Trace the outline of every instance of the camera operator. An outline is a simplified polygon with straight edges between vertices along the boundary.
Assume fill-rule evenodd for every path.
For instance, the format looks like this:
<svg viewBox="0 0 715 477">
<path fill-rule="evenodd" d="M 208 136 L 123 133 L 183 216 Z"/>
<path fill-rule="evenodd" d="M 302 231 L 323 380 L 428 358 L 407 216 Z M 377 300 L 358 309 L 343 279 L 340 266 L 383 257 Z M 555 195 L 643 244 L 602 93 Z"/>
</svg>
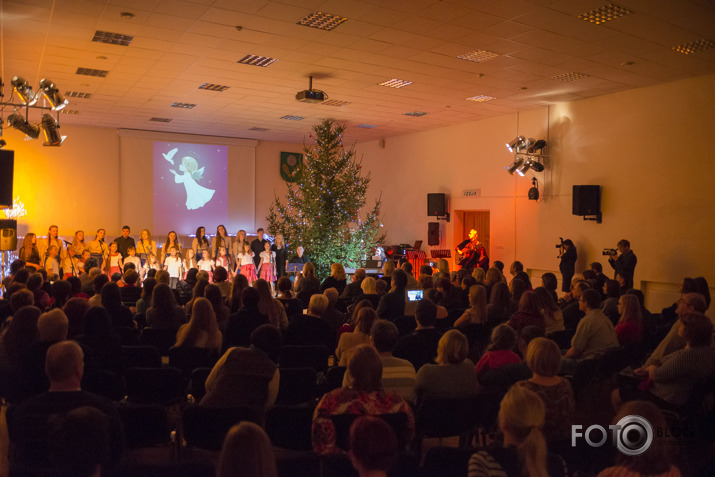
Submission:
<svg viewBox="0 0 715 477">
<path fill-rule="evenodd" d="M 560 247 L 560 261 L 559 268 L 562 275 L 562 291 L 568 293 L 571 289 L 571 283 L 575 270 L 575 264 L 577 260 L 577 250 L 571 239 L 562 240 Z"/>
<path fill-rule="evenodd" d="M 633 283 L 634 272 L 637 262 L 637 258 L 630 248 L 630 243 L 628 240 L 622 239 L 617 244 L 619 254 L 616 258 L 616 252 L 612 250 L 609 256 L 609 263 L 616 273 L 624 279 L 624 288 L 627 290 L 633 289 L 634 284 Z"/>
</svg>

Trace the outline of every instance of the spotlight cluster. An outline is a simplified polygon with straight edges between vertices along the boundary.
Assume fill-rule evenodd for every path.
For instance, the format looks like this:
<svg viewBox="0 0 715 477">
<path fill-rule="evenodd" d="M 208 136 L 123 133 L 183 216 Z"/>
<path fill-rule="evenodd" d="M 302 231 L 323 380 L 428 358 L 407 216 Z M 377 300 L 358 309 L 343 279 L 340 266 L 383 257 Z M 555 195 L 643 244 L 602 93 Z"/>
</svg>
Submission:
<svg viewBox="0 0 715 477">
<path fill-rule="evenodd" d="M 527 138 L 523 136 L 518 136 L 505 145 L 510 152 L 515 154 L 512 164 L 504 167 L 511 176 L 515 172 L 523 176 L 530 170 L 537 172 L 543 172 L 545 166 L 541 161 L 544 156 L 541 152 L 547 145 L 546 141 L 542 139 L 536 140 L 533 138 Z"/>
</svg>

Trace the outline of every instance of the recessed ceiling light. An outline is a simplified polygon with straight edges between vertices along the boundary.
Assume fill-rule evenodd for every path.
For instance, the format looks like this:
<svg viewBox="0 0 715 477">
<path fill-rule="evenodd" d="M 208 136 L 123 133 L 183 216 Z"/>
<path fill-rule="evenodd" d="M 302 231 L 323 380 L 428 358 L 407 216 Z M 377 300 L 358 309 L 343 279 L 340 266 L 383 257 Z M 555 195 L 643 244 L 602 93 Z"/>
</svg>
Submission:
<svg viewBox="0 0 715 477">
<path fill-rule="evenodd" d="M 255 55 L 247 55 L 237 61 L 237 63 L 265 67 L 279 60 L 277 59 L 263 56 Z"/>
<path fill-rule="evenodd" d="M 286 115 L 280 118 L 281 119 L 297 121 L 305 119 L 305 117 L 298 116 L 292 115 Z"/>
<path fill-rule="evenodd" d="M 330 100 L 326 100 L 319 104 L 330 106 L 342 107 L 351 103 L 347 101 L 343 101 L 339 100 L 329 99 Z"/>
<path fill-rule="evenodd" d="M 468 98 L 466 98 L 466 100 L 476 102 L 485 102 L 490 101 L 495 99 L 497 98 L 485 95 L 479 95 Z"/>
<path fill-rule="evenodd" d="M 457 58 L 462 59 L 473 62 L 479 62 L 488 60 L 495 57 L 499 56 L 499 54 L 488 51 L 478 49 L 473 51 L 457 56 Z"/>
<path fill-rule="evenodd" d="M 71 91 L 67 91 L 65 94 L 66 97 L 78 98 L 83 99 L 87 99 L 91 98 L 92 94 L 90 93 L 79 92 Z"/>
<path fill-rule="evenodd" d="M 377 84 L 379 85 L 394 88 L 399 88 L 413 84 L 411 83 L 413 82 L 399 79 L 392 78 L 394 79 L 387 80 Z"/>
<path fill-rule="evenodd" d="M 136 15 L 130 12 L 121 12 L 120 15 L 120 17 L 127 19 L 133 19 L 135 16 Z"/>
<path fill-rule="evenodd" d="M 576 72 L 568 72 L 560 75 L 552 76 L 551 79 L 563 82 L 570 82 L 589 77 L 590 75 L 585 74 Z"/>
<path fill-rule="evenodd" d="M 197 104 L 185 103 L 177 102 L 175 102 L 170 106 L 173 107 L 188 109 L 192 109 L 197 106 Z"/>
<path fill-rule="evenodd" d="M 402 114 L 404 115 L 416 117 L 420 117 L 428 114 L 427 112 L 415 111 L 411 111 L 413 112 L 407 112 Z"/>
<path fill-rule="evenodd" d="M 298 21 L 297 24 L 314 28 L 325 30 L 331 30 L 347 20 L 347 18 L 318 11 L 310 14 Z"/>
<path fill-rule="evenodd" d="M 371 129 L 377 127 L 377 125 L 367 124 L 364 123 L 356 126 L 354 127 L 360 128 Z"/>
<path fill-rule="evenodd" d="M 223 92 L 230 88 L 227 86 L 208 83 L 204 83 L 197 88 L 199 89 L 211 91 Z"/>
<path fill-rule="evenodd" d="M 635 62 L 633 61 L 626 61 L 622 63 L 621 62 L 621 66 L 631 66 L 635 64 Z"/>
<path fill-rule="evenodd" d="M 61 113 L 65 114 L 76 115 L 80 114 L 80 111 L 76 110 L 69 110 L 65 108 L 61 110 Z"/>
<path fill-rule="evenodd" d="M 172 121 L 172 119 L 170 118 L 153 117 L 149 120 L 155 122 L 162 122 L 167 123 Z"/>
<path fill-rule="evenodd" d="M 674 50 L 687 55 L 715 47 L 715 43 L 711 40 L 707 39 L 701 39 L 685 44 L 679 45 L 673 48 Z"/>
<path fill-rule="evenodd" d="M 133 35 L 128 35 L 116 33 L 100 31 L 96 31 L 96 32 L 92 40 L 93 42 L 97 42 L 115 45 L 124 46 L 129 46 L 133 38 Z"/>
<path fill-rule="evenodd" d="M 109 72 L 108 70 L 104 70 L 85 68 L 80 67 L 78 68 L 77 69 L 76 74 L 81 75 L 93 76 L 98 77 L 103 77 L 103 78 L 107 76 Z"/>
<path fill-rule="evenodd" d="M 250 131 L 254 131 L 261 132 L 269 131 L 270 130 L 269 128 L 257 127 L 253 127 L 249 128 Z"/>
<path fill-rule="evenodd" d="M 613 20 L 622 16 L 634 13 L 633 11 L 615 4 L 609 3 L 599 8 L 579 15 L 576 18 L 599 25 L 611 20 Z"/>
</svg>

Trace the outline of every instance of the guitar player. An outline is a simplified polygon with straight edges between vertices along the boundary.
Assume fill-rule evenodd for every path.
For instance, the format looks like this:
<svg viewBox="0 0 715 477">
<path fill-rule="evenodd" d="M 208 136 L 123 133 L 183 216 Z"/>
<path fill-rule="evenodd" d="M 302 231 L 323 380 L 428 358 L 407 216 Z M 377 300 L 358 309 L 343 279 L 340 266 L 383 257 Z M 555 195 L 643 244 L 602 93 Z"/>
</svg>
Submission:
<svg viewBox="0 0 715 477">
<path fill-rule="evenodd" d="M 471 229 L 468 235 L 469 238 L 460 243 L 456 248 L 459 260 L 457 264 L 471 273 L 476 266 L 481 267 L 486 271 L 489 266 L 489 258 L 486 249 L 478 240 L 478 234 L 475 229 Z"/>
</svg>

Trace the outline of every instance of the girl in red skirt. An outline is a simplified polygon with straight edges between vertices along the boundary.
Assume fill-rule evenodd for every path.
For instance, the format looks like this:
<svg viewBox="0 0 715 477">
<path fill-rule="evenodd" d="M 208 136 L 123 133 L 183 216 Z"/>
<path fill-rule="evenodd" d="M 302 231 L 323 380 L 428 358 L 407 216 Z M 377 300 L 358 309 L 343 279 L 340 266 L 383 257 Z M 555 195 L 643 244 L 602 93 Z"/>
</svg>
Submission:
<svg viewBox="0 0 715 477">
<path fill-rule="evenodd" d="M 272 292 L 274 293 L 274 282 L 276 279 L 276 268 L 275 261 L 276 253 L 271 250 L 271 243 L 267 241 L 264 245 L 264 251 L 260 253 L 260 261 L 259 265 L 260 273 L 260 278 L 265 280 L 270 283 Z"/>
<path fill-rule="evenodd" d="M 110 245 L 108 261 L 108 268 L 107 275 L 111 278 L 112 275 L 116 273 L 122 274 L 123 268 L 123 264 L 122 255 L 118 251 L 118 245 L 116 242 L 112 242 Z"/>
<path fill-rule="evenodd" d="M 244 243 L 244 248 L 243 253 L 239 254 L 238 258 L 240 265 L 240 274 L 245 275 L 251 287 L 253 283 L 257 278 L 255 266 L 253 259 L 254 255 L 255 254 L 251 251 L 251 247 L 249 243 Z"/>
</svg>

